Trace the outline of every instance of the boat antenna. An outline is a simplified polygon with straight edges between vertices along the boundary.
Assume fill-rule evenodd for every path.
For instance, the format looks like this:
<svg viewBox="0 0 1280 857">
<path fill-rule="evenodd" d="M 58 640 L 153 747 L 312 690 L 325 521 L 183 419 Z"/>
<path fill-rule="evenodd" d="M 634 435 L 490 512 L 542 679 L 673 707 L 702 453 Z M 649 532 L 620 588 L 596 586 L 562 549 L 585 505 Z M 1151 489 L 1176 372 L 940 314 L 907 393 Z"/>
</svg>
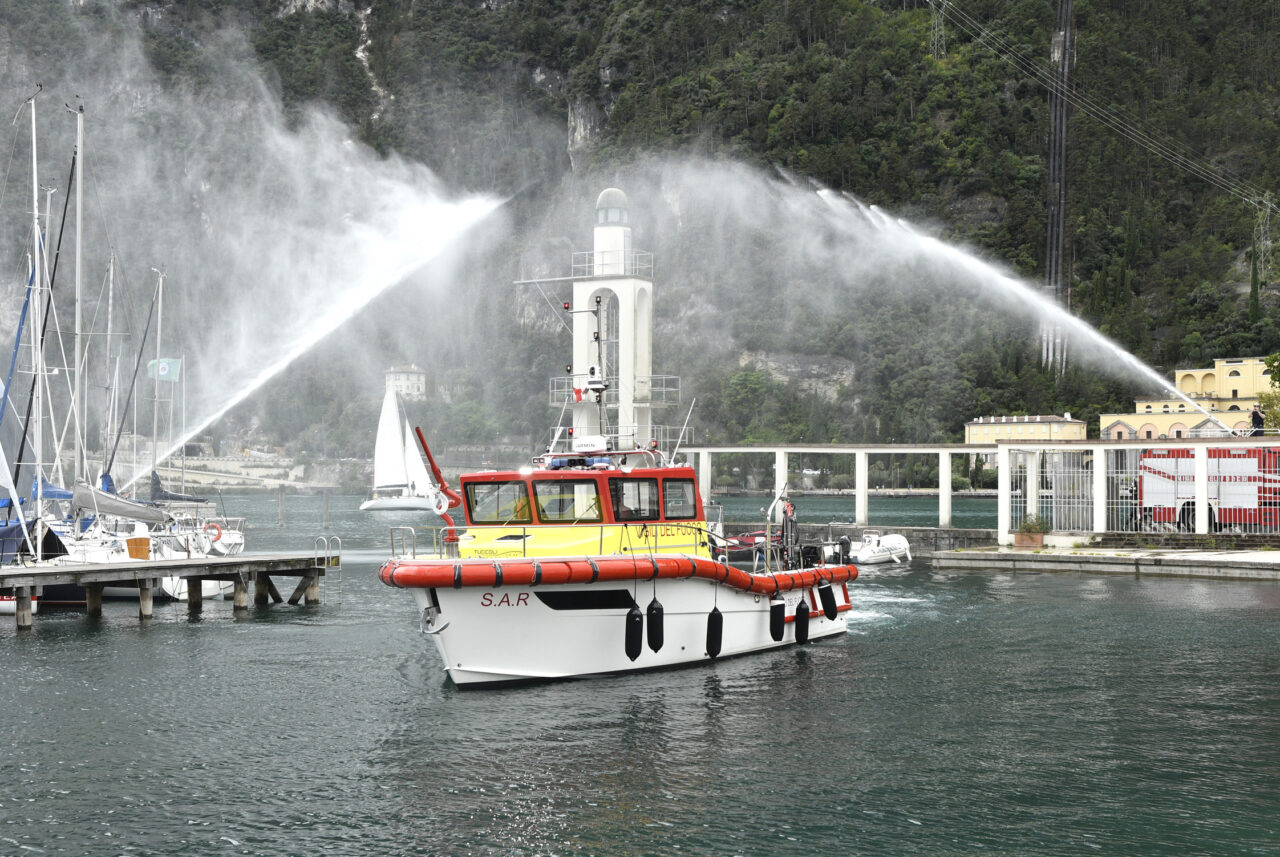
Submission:
<svg viewBox="0 0 1280 857">
<path fill-rule="evenodd" d="M 569 403 L 567 398 L 563 401 L 559 416 L 556 423 L 556 430 L 546 451 L 549 454 L 553 452 L 564 430 L 563 422 L 565 413 Z"/>
<path fill-rule="evenodd" d="M 42 91 L 43 85 L 37 82 L 35 92 L 21 103 L 22 104 L 15 113 L 15 117 L 12 124 L 16 125 L 26 105 L 32 103 L 36 97 Z"/>
<path fill-rule="evenodd" d="M 674 464 L 676 456 L 685 436 L 689 421 L 691 417 L 693 409 L 696 404 L 696 396 L 691 402 L 691 404 L 676 444 L 671 454 L 671 462 Z"/>
</svg>

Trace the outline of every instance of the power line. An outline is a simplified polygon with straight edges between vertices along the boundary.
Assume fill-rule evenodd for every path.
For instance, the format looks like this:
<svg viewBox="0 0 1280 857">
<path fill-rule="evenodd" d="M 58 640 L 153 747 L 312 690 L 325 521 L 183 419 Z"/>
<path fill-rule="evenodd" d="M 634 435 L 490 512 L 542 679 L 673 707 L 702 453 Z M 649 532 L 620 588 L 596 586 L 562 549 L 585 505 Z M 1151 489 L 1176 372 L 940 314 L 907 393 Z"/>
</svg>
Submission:
<svg viewBox="0 0 1280 857">
<path fill-rule="evenodd" d="M 1113 106 L 1101 105 L 1089 96 L 1060 81 L 1056 70 L 1021 54 L 998 34 L 988 28 L 959 8 L 953 0 L 935 6 L 951 23 L 978 43 L 989 47 L 1014 68 L 1031 77 L 1081 111 L 1102 124 L 1161 157 L 1224 191 L 1240 198 L 1255 208 L 1268 211 L 1275 206 L 1267 198 L 1267 192 L 1253 184 L 1203 162 L 1185 145 L 1163 137 L 1159 131 L 1126 114 Z"/>
<path fill-rule="evenodd" d="M 946 51 L 945 34 L 945 19 L 942 8 L 948 0 L 928 0 L 932 10 L 931 55 L 936 59 L 940 59 L 945 56 Z"/>
</svg>

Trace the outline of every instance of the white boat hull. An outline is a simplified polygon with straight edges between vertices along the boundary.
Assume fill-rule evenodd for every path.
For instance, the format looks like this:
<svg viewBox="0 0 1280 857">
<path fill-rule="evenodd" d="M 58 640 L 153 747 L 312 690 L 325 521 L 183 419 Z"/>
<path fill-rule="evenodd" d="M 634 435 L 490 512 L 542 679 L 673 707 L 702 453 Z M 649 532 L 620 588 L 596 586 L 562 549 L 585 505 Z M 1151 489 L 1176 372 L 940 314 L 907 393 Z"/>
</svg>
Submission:
<svg viewBox="0 0 1280 857">
<path fill-rule="evenodd" d="M 175 576 L 161 577 L 158 595 L 160 597 L 183 602 L 188 601 L 188 581 L 184 578 Z M 233 596 L 234 585 L 231 581 L 212 580 L 202 580 L 201 593 L 202 599 L 228 599 Z M 136 599 L 136 589 L 133 594 Z"/>
<path fill-rule="evenodd" d="M 809 604 L 808 640 L 847 633 L 844 616 L 827 619 L 813 589 L 784 593 L 788 619 L 780 642 L 770 636 L 770 600 L 767 595 L 748 593 L 701 579 L 662 579 L 654 581 L 547 586 L 523 586 L 411 589 L 417 605 L 424 617 L 423 631 L 431 636 L 452 681 L 461 686 L 573 678 L 659 669 L 708 661 L 708 618 L 714 607 L 723 615 L 720 658 L 789 646 L 796 642 L 795 608 L 803 596 Z M 584 598 L 601 597 L 607 591 L 633 599 L 643 614 L 654 597 L 663 605 L 663 646 L 656 652 L 648 645 L 648 618 L 640 655 L 633 661 L 625 654 L 626 616 L 630 605 L 593 609 L 553 609 L 538 595 L 576 593 Z M 838 611 L 848 611 L 849 601 L 845 585 L 834 586 Z"/>
<path fill-rule="evenodd" d="M 869 535 L 865 537 L 854 561 L 859 566 L 872 564 L 907 561 L 911 560 L 909 540 L 898 534 L 887 535 Z"/>
<path fill-rule="evenodd" d="M 15 596 L 6 596 L 0 596 L 0 615 L 16 615 L 17 605 L 17 600 Z M 33 598 L 31 604 L 31 610 L 32 614 L 38 613 L 38 598 Z"/>
<path fill-rule="evenodd" d="M 377 497 L 364 501 L 358 508 L 362 511 L 430 511 L 434 508 L 432 501 L 426 497 L 405 495 L 398 497 Z"/>
</svg>

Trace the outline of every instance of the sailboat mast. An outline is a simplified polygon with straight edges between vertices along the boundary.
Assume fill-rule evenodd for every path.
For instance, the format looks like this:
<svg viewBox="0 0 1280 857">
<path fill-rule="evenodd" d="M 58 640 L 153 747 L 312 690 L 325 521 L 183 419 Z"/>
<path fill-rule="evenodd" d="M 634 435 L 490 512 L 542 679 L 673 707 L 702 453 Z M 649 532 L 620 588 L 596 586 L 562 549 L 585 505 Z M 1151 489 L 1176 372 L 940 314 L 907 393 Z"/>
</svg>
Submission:
<svg viewBox="0 0 1280 857">
<path fill-rule="evenodd" d="M 105 366 L 106 370 L 105 386 L 107 394 L 104 410 L 106 416 L 103 422 L 102 442 L 103 460 L 102 465 L 105 473 L 107 465 L 107 451 L 111 445 L 110 432 L 116 423 L 117 407 L 117 389 L 118 369 L 113 364 L 112 351 L 115 253 L 109 256 L 107 315 L 105 346 L 106 350 Z"/>
<path fill-rule="evenodd" d="M 76 113 L 76 134 L 75 157 L 77 172 L 75 183 L 76 218 L 74 277 L 75 282 L 74 361 L 73 417 L 77 426 L 74 436 L 74 461 L 73 474 L 76 482 L 84 475 L 84 454 L 82 432 L 88 425 L 84 413 L 83 345 L 82 325 L 82 286 L 81 263 L 82 237 L 82 191 L 85 166 L 83 152 L 84 111 L 82 105 Z"/>
<path fill-rule="evenodd" d="M 31 111 L 31 127 L 33 244 L 32 267 L 35 300 L 32 301 L 32 324 L 31 328 L 32 368 L 36 381 L 32 388 L 33 393 L 32 424 L 34 431 L 33 451 L 35 464 L 35 481 L 33 491 L 33 503 L 37 516 L 41 510 L 43 497 L 41 471 L 42 445 L 41 414 L 41 390 L 40 375 L 43 364 L 40 345 L 43 322 L 43 301 L 40 295 L 43 285 L 40 216 L 35 94 L 29 100 Z M 42 539 L 36 538 L 36 561 L 42 561 Z"/>
<path fill-rule="evenodd" d="M 186 383 L 186 373 L 182 372 L 179 378 L 181 386 L 181 420 L 180 424 L 181 428 L 180 437 L 183 438 L 181 460 L 181 491 L 185 493 L 187 489 L 185 480 L 186 476 L 186 414 L 187 394 Z M 185 350 L 181 356 L 181 365 L 186 367 Z"/>
<path fill-rule="evenodd" d="M 155 379 L 155 399 L 153 411 L 152 442 L 151 471 L 156 472 L 159 439 L 158 434 L 159 401 L 160 385 L 160 372 L 162 324 L 162 307 L 164 276 L 163 272 L 153 268 L 158 275 L 157 298 L 156 358 L 154 375 Z"/>
</svg>

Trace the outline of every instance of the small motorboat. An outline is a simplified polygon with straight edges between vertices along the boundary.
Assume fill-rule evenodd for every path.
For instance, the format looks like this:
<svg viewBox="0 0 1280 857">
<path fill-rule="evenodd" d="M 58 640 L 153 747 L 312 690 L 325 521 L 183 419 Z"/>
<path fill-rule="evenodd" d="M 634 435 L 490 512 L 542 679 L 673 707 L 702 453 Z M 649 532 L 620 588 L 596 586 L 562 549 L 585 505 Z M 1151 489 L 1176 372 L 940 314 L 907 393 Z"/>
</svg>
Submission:
<svg viewBox="0 0 1280 857">
<path fill-rule="evenodd" d="M 877 531 L 869 530 L 864 532 L 862 541 L 855 558 L 857 564 L 862 565 L 891 562 L 899 563 L 905 558 L 908 562 L 912 559 L 908 540 L 900 534 L 882 534 Z"/>
</svg>

